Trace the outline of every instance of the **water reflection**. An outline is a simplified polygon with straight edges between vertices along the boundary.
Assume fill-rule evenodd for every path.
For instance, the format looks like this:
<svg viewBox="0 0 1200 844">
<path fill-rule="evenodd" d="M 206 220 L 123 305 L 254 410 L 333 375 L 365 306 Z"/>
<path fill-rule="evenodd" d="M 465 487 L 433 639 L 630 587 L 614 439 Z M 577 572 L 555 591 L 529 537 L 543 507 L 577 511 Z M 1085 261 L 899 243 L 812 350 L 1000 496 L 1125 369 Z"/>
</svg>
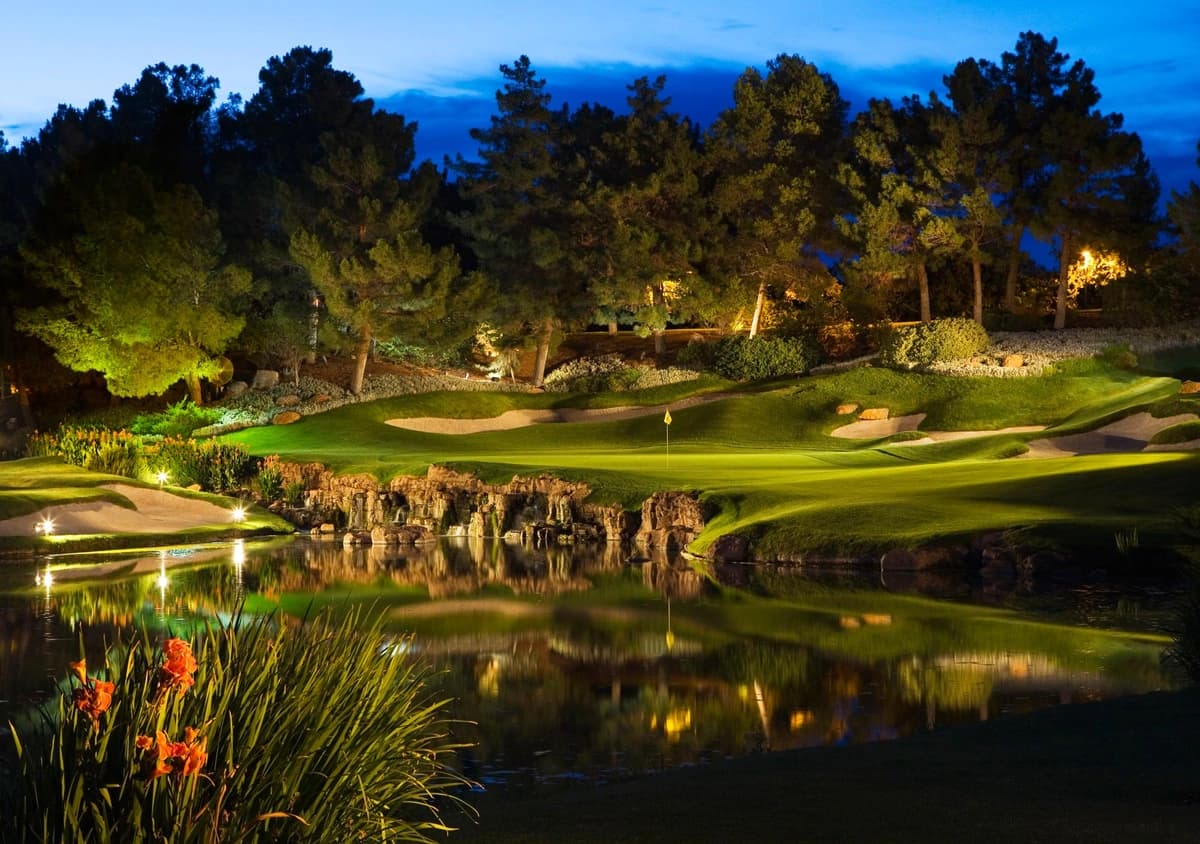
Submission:
<svg viewBox="0 0 1200 844">
<path fill-rule="evenodd" d="M 652 769 L 765 750 L 872 740 L 1059 703 L 1146 691 L 1163 686 L 1156 643 L 1030 622 L 996 610 L 955 608 L 878 593 L 771 582 L 771 596 L 718 592 L 696 570 L 657 559 L 629 567 L 619 546 L 537 549 L 462 537 L 419 548 L 345 548 L 338 543 L 305 539 L 166 550 L 145 555 L 114 554 L 5 565 L 0 575 L 0 719 L 49 694 L 80 649 L 98 665 L 105 644 L 134 625 L 183 633 L 240 605 L 305 607 L 310 599 L 373 601 L 387 613 L 395 632 L 413 632 L 412 649 L 439 668 L 440 691 L 451 697 L 460 737 L 475 744 L 462 760 L 469 776 L 509 787 L 586 777 L 605 781 Z"/>
</svg>

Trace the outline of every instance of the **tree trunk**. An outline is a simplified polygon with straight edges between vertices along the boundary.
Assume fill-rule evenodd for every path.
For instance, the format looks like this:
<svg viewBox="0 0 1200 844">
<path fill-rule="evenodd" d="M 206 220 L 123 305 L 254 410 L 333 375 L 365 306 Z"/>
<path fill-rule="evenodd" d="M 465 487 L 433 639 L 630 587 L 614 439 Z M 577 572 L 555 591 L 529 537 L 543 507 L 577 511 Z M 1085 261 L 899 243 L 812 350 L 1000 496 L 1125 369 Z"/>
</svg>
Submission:
<svg viewBox="0 0 1200 844">
<path fill-rule="evenodd" d="M 760 282 L 757 292 L 755 304 L 748 337 L 752 338 L 757 335 L 765 300 L 766 285 L 765 282 Z"/>
<path fill-rule="evenodd" d="M 195 373 L 187 373 L 184 378 L 188 391 L 189 397 L 194 405 L 201 406 L 203 402 L 203 398 L 200 379 Z"/>
<path fill-rule="evenodd" d="M 982 276 L 981 259 L 977 256 L 972 257 L 973 284 L 974 286 L 974 298 L 973 315 L 974 321 L 981 325 L 983 324 L 983 299 Z"/>
<path fill-rule="evenodd" d="M 607 330 L 610 335 L 614 335 L 618 333 L 618 323 L 615 321 L 609 321 L 607 325 Z"/>
<path fill-rule="evenodd" d="M 666 309 L 664 286 L 661 281 L 653 286 L 653 302 L 656 308 L 663 317 L 663 327 L 654 329 L 653 334 L 653 346 L 655 355 L 660 356 L 665 353 L 665 331 L 666 321 L 665 317 Z"/>
<path fill-rule="evenodd" d="M 1017 290 L 1021 252 L 1021 242 L 1025 229 L 1023 225 L 1015 225 L 1010 248 L 1009 264 L 1008 262 L 1005 290 L 1004 308 L 1009 313 L 1015 313 L 1017 305 Z"/>
<path fill-rule="evenodd" d="M 553 331 L 553 318 L 547 317 L 544 323 L 542 335 L 538 343 L 533 376 L 534 386 L 541 387 L 544 382 L 545 370 L 548 358 Z"/>
<path fill-rule="evenodd" d="M 931 314 L 929 284 L 927 270 L 924 260 L 917 263 L 917 273 L 920 302 L 920 318 L 921 322 L 930 322 L 932 318 Z"/>
<path fill-rule="evenodd" d="M 366 367 L 371 348 L 372 333 L 370 326 L 364 326 L 356 351 L 355 367 L 350 387 L 350 392 L 355 395 L 360 395 L 362 388 Z"/>
<path fill-rule="evenodd" d="M 1059 277 L 1056 298 L 1056 307 L 1053 328 L 1059 330 L 1065 328 L 1065 322 L 1067 306 L 1069 270 L 1071 261 L 1071 240 L 1069 234 L 1064 232 L 1062 236 L 1062 245 L 1060 257 Z"/>
</svg>

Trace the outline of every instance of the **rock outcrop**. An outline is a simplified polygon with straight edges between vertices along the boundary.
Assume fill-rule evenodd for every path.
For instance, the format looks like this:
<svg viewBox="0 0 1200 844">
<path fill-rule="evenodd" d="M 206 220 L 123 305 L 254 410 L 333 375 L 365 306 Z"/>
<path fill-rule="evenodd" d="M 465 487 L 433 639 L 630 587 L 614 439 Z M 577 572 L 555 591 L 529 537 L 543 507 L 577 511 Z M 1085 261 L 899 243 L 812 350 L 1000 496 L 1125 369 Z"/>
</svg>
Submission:
<svg viewBox="0 0 1200 844">
<path fill-rule="evenodd" d="M 591 491 L 587 484 L 548 476 L 530 477 L 515 476 L 509 483 L 495 484 L 439 466 L 431 466 L 424 477 L 401 476 L 384 483 L 369 475 L 336 475 L 320 464 L 283 463 L 280 467 L 283 477 L 282 487 L 303 489 L 301 506 L 283 508 L 281 514 L 303 528 L 330 523 L 376 544 L 416 542 L 405 529 L 418 528 L 428 537 L 451 534 L 469 537 L 511 538 L 538 547 L 573 544 L 577 541 L 617 542 L 630 539 L 641 523 L 637 514 L 624 511 L 619 505 L 606 506 L 586 501 Z M 685 547 L 705 526 L 694 496 L 675 493 L 650 499 L 661 503 L 650 509 L 654 534 L 645 540 L 652 547 Z M 690 509 L 679 502 L 691 501 Z"/>
</svg>

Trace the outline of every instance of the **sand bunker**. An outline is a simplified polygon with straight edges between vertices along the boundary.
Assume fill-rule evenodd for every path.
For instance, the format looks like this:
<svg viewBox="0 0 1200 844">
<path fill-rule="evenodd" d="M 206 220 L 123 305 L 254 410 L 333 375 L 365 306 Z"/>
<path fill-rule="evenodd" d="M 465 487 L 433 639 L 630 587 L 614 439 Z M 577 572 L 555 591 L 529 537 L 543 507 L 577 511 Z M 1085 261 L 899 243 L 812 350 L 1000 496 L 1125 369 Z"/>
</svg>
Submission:
<svg viewBox="0 0 1200 844">
<path fill-rule="evenodd" d="M 727 398 L 729 394 L 718 393 L 700 396 L 695 396 L 666 405 L 644 406 L 631 406 L 591 409 L 579 409 L 575 408 L 512 410 L 495 417 L 468 419 L 429 417 L 398 418 L 387 420 L 386 424 L 403 429 L 427 433 L 461 435 L 493 431 L 510 430 L 535 424 L 574 422 L 600 422 L 615 421 L 652 415 L 664 415 L 668 408 L 674 411 Z"/>
<path fill-rule="evenodd" d="M 1089 432 L 1031 441 L 1028 445 L 1030 450 L 1022 457 L 1056 457 L 1103 453 L 1176 450 L 1200 448 L 1200 441 L 1162 445 L 1149 445 L 1149 440 L 1160 431 L 1177 424 L 1197 419 L 1196 414 L 1182 414 L 1157 419 L 1147 412 L 1140 412 Z"/>
<path fill-rule="evenodd" d="M 0 521 L 0 535 L 33 535 L 38 522 L 47 516 L 54 520 L 55 534 L 70 535 L 111 533 L 167 533 L 204 525 L 230 522 L 231 515 L 228 509 L 205 501 L 177 496 L 157 489 L 144 488 L 123 484 L 109 484 L 102 487 L 122 495 L 134 504 L 137 510 L 131 510 L 106 501 L 89 501 L 48 507 L 40 511 Z"/>
<path fill-rule="evenodd" d="M 926 418 L 926 414 L 919 413 L 882 420 L 862 420 L 842 426 L 832 431 L 830 435 L 841 438 L 862 439 L 878 439 L 898 433 L 918 430 L 922 421 Z M 1018 426 L 992 430 L 976 431 L 940 431 L 928 432 L 920 439 L 908 440 L 889 444 L 889 447 L 922 445 L 936 442 L 966 439 L 1009 433 L 1025 433 L 1043 430 L 1045 426 Z"/>
<path fill-rule="evenodd" d="M 1143 411 L 1089 432 L 1031 441 L 1024 457 L 1057 457 L 1090 454 L 1149 451 L 1174 451 L 1200 448 L 1200 440 L 1174 444 L 1152 445 L 1148 441 L 1165 428 L 1198 418 L 1195 414 L 1184 414 L 1163 418 L 1156 418 Z M 831 432 L 834 437 L 857 439 L 878 439 L 902 432 L 918 430 L 926 414 L 914 414 L 883 420 L 862 420 L 842 426 Z M 889 448 L 913 446 L 1009 433 L 1029 433 L 1044 430 L 1046 426 L 1017 426 L 994 430 L 926 432 L 922 438 L 887 444 Z"/>
</svg>

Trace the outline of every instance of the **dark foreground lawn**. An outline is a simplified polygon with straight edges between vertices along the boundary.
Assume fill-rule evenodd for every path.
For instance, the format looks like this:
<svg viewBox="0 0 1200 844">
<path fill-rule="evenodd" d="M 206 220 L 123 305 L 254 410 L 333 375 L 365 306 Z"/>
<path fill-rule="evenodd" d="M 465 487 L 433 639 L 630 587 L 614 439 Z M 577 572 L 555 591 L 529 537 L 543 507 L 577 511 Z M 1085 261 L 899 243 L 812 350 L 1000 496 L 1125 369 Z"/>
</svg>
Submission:
<svg viewBox="0 0 1200 844">
<path fill-rule="evenodd" d="M 463 820 L 450 841 L 557 842 L 958 842 L 1200 842 L 1200 688 L 1054 709 L 882 743 L 766 754 L 599 787 L 579 785 L 551 796 L 502 800 L 486 794 L 478 797 L 479 824 Z"/>
</svg>

